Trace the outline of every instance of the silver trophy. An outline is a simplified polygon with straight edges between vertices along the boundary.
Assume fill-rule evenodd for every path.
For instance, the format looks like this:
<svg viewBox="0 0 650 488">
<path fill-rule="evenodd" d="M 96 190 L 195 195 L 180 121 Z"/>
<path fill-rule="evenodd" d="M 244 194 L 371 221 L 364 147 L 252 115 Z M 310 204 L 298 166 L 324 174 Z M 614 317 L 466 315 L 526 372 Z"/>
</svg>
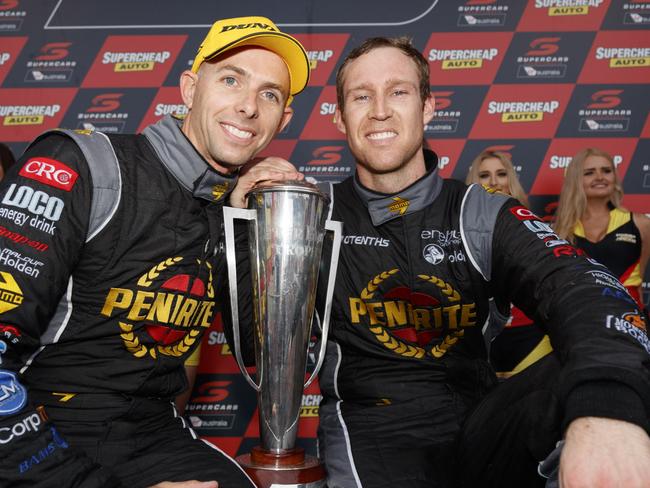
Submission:
<svg viewBox="0 0 650 488">
<path fill-rule="evenodd" d="M 324 485 L 324 472 L 317 460 L 305 456 L 301 449 L 295 448 L 302 393 L 317 375 L 323 361 L 329 328 L 331 306 L 342 234 L 342 222 L 326 220 L 329 198 L 314 185 L 300 181 L 276 181 L 259 184 L 248 195 L 248 209 L 224 208 L 225 234 L 233 328 L 234 352 L 239 368 L 250 385 L 257 391 L 261 447 L 238 458 L 245 470 L 262 486 L 286 486 L 315 488 Z M 241 354 L 234 230 L 234 219 L 249 219 L 249 247 L 253 293 L 256 382 L 251 378 L 244 366 Z M 321 325 L 320 347 L 315 368 L 305 383 L 306 363 L 311 332 L 322 247 L 326 231 L 334 232 L 325 307 Z"/>
</svg>

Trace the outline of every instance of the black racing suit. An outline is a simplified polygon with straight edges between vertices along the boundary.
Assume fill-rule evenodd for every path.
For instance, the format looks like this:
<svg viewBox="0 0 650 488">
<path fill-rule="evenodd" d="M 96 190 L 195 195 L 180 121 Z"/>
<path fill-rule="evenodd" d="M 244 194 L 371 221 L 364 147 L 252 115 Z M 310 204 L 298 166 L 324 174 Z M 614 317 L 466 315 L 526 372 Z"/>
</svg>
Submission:
<svg viewBox="0 0 650 488">
<path fill-rule="evenodd" d="M 627 420 L 647 428 L 650 403 L 649 342 L 645 332 L 633 324 L 643 324 L 639 311 L 617 280 L 602 266 L 583 257 L 529 211 L 513 199 L 452 180 L 442 180 L 434 169 L 409 187 L 394 195 L 377 194 L 364 188 L 354 176 L 332 188 L 332 219 L 344 221 L 344 238 L 339 262 L 327 354 L 320 376 L 323 398 L 320 408 L 319 448 L 326 464 L 329 487 L 448 487 L 481 460 L 464 455 L 464 464 L 458 467 L 458 436 L 469 412 L 496 383 L 487 361 L 490 341 L 504 324 L 511 301 L 546 328 L 562 368 L 547 364 L 545 373 L 512 380 L 522 397 L 538 387 L 537 382 L 558 381 L 547 388 L 559 404 L 549 406 L 546 395 L 529 398 L 540 419 L 558 407 L 562 413 L 547 420 L 549 440 L 532 435 L 524 442 L 545 444 L 525 447 L 537 458 L 529 472 L 552 450 L 563 426 L 579 416 L 600 416 Z M 482 418 L 478 428 L 495 434 L 495 443 L 507 443 L 500 448 L 516 450 L 511 434 L 497 432 L 502 419 L 480 410 Z M 517 421 L 518 435 L 530 428 L 539 429 L 539 421 Z M 500 408 L 503 412 L 521 398 L 501 396 Z M 479 476 L 470 486 L 494 486 Z M 503 480 L 495 486 L 534 486 Z M 427 165 L 436 165 L 427 152 Z"/>
<path fill-rule="evenodd" d="M 48 133 L 34 141 L 0 186 L 0 312 L 0 487 L 71 486 L 148 486 L 166 480 L 218 480 L 221 487 L 253 486 L 233 460 L 199 439 L 174 409 L 172 399 L 188 386 L 182 363 L 200 343 L 203 332 L 210 326 L 220 304 L 214 300 L 224 282 L 224 257 L 220 245 L 223 203 L 237 179 L 219 174 L 208 165 L 180 130 L 180 122 L 168 117 L 137 135 L 109 135 L 116 158 L 115 182 L 96 177 L 79 145 L 90 138 L 104 137 L 100 134 Z"/>
</svg>

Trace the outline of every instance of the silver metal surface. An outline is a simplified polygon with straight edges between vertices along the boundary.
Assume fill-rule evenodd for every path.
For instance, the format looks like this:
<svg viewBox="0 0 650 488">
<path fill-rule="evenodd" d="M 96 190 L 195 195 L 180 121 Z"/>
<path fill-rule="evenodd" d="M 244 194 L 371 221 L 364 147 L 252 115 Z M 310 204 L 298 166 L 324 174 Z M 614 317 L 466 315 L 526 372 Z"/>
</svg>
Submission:
<svg viewBox="0 0 650 488">
<path fill-rule="evenodd" d="M 273 452 L 279 452 L 293 448 L 295 444 L 311 329 L 323 240 L 326 229 L 334 232 L 334 241 L 322 328 L 321 341 L 326 345 L 336 269 L 342 234 L 342 222 L 326 221 L 328 198 L 313 185 L 299 181 L 285 182 L 267 182 L 254 188 L 248 195 L 249 210 L 224 208 L 225 231 L 232 313 L 235 356 L 241 371 L 258 393 L 261 444 L 263 448 Z M 249 219 L 249 247 L 253 293 L 256 369 L 256 382 L 251 378 L 244 367 L 241 356 L 239 321 L 237 309 L 237 293 L 233 222 L 235 218 Z M 311 383 L 322 363 L 324 349 L 322 345 L 316 367 L 307 383 Z"/>
</svg>

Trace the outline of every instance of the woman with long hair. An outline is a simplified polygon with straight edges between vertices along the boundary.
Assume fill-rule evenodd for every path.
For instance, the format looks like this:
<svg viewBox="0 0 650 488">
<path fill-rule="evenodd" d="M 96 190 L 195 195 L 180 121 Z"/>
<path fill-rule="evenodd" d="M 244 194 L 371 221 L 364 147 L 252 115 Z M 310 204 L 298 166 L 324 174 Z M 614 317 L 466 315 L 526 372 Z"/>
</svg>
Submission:
<svg viewBox="0 0 650 488">
<path fill-rule="evenodd" d="M 491 361 L 499 377 L 506 378 L 521 371 L 546 355 L 552 350 L 549 339 L 539 327 L 519 309 L 513 306 L 511 310 L 511 317 L 502 333 L 494 339 L 491 346 Z M 505 153 L 497 151 L 484 150 L 472 161 L 466 180 L 467 184 L 478 183 L 497 190 L 513 197 L 520 201 L 523 205 L 528 206 L 528 199 L 520 183 L 510 157 Z"/>
<path fill-rule="evenodd" d="M 484 150 L 473 160 L 466 179 L 466 183 L 477 183 L 485 185 L 512 196 L 528 207 L 528 200 L 524 190 L 520 183 L 512 162 L 508 154 L 502 152 L 489 150 Z"/>
<path fill-rule="evenodd" d="M 558 235 L 586 252 L 588 256 L 607 267 L 627 289 L 629 293 L 643 309 L 641 294 L 641 286 L 645 269 L 650 255 L 650 219 L 643 214 L 630 212 L 621 206 L 623 192 L 611 154 L 596 148 L 586 148 L 575 155 L 567 169 L 560 196 L 554 227 Z"/>
</svg>

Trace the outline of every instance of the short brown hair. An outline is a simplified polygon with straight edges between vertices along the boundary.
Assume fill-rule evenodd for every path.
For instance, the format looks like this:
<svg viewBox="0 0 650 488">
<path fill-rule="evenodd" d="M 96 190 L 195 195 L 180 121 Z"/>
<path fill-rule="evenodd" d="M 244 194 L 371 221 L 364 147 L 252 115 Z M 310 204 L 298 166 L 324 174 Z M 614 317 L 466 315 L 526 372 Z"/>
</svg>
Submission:
<svg viewBox="0 0 650 488">
<path fill-rule="evenodd" d="M 359 46 L 354 49 L 348 54 L 339 68 L 337 74 L 336 81 L 337 101 L 339 109 L 342 111 L 344 107 L 344 96 L 343 89 L 345 69 L 349 62 L 375 49 L 385 47 L 392 47 L 398 49 L 414 61 L 417 69 L 419 80 L 419 89 L 421 98 L 423 102 L 430 96 L 429 71 L 429 64 L 422 54 L 414 47 L 410 38 L 405 36 L 392 38 L 384 37 L 373 37 L 366 40 Z"/>
</svg>

